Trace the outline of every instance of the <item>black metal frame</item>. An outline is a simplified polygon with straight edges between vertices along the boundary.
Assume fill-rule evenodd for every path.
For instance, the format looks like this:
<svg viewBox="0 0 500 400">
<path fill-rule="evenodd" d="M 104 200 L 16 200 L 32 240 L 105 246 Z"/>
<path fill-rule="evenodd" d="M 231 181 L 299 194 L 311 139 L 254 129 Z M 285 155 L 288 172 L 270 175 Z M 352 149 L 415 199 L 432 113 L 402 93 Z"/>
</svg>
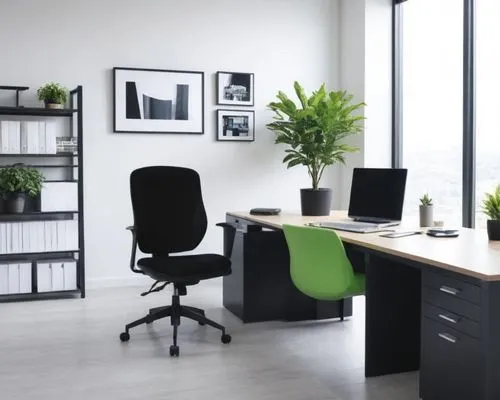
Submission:
<svg viewBox="0 0 500 400">
<path fill-rule="evenodd" d="M 464 227 L 474 228 L 475 224 L 476 151 L 475 112 L 475 13 L 476 0 L 464 0 L 464 24 L 463 61 L 463 127 L 462 182 L 462 223 Z M 392 168 L 401 167 L 403 163 L 403 154 L 402 109 L 403 102 L 402 93 L 402 76 L 403 72 L 402 59 L 402 52 L 403 44 L 402 29 L 403 25 L 401 3 L 409 0 L 393 0 L 393 61 L 392 65 L 393 73 L 393 82 L 392 149 Z"/>
<path fill-rule="evenodd" d="M 216 105 L 228 106 L 249 107 L 254 106 L 255 92 L 255 78 L 254 73 L 240 72 L 217 71 L 216 76 Z M 221 102 L 220 97 L 221 94 L 219 90 L 220 84 L 220 74 L 238 74 L 247 75 L 251 76 L 251 99 L 250 103 L 242 103 L 235 101 Z"/>
<path fill-rule="evenodd" d="M 201 71 L 174 70 L 152 69 L 123 67 L 114 67 L 113 70 L 113 132 L 118 133 L 139 133 L 154 134 L 158 133 L 163 134 L 204 134 L 205 122 L 205 73 Z M 117 71 L 131 71 L 154 72 L 158 72 L 176 74 L 189 74 L 200 75 L 201 79 L 201 131 L 193 132 L 164 131 L 166 130 L 159 131 L 157 130 L 117 130 L 116 125 L 116 109 L 117 105 L 116 92 L 116 75 Z"/>
<path fill-rule="evenodd" d="M 247 142 L 251 142 L 255 141 L 255 112 L 252 110 L 247 110 L 225 109 L 217 109 L 216 112 L 216 137 L 217 141 L 228 141 Z M 224 116 L 223 113 L 232 113 L 234 112 L 241 113 L 243 117 L 245 113 L 246 114 L 251 114 L 252 122 L 251 127 L 249 124 L 249 131 L 251 131 L 251 139 L 242 137 L 244 139 L 237 139 L 233 138 L 227 139 L 223 138 L 220 130 L 224 127 L 220 123 L 220 119 Z"/>
</svg>

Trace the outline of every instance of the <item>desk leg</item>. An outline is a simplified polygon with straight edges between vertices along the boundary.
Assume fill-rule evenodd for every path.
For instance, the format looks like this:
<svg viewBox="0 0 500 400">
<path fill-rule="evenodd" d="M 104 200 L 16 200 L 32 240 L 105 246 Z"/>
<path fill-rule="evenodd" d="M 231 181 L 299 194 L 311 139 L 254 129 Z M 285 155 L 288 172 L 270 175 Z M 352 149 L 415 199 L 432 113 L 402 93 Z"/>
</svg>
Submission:
<svg viewBox="0 0 500 400">
<path fill-rule="evenodd" d="M 420 326 L 421 304 L 421 275 L 420 270 L 404 265 L 390 259 L 371 254 L 366 254 L 366 312 L 365 357 L 365 377 L 419 370 L 420 361 Z"/>
</svg>

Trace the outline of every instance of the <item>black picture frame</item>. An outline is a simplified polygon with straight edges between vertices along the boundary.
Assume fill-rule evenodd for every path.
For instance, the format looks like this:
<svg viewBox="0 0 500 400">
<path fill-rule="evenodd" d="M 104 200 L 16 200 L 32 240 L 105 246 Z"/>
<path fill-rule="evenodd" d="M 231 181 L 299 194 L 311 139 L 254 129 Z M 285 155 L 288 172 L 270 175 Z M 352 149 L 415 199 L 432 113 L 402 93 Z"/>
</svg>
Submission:
<svg viewBox="0 0 500 400">
<path fill-rule="evenodd" d="M 219 109 L 216 111 L 217 129 L 217 141 L 230 141 L 251 142 L 255 141 L 255 112 L 252 110 L 233 110 Z"/>
<path fill-rule="evenodd" d="M 250 107 L 254 105 L 255 90 L 254 73 L 219 71 L 216 74 L 216 101 L 217 105 L 242 106 Z"/>
<path fill-rule="evenodd" d="M 113 67 L 113 132 L 118 133 L 157 133 L 180 134 L 204 134 L 205 104 L 205 79 L 204 72 L 198 71 L 155 69 L 120 67 Z"/>
</svg>

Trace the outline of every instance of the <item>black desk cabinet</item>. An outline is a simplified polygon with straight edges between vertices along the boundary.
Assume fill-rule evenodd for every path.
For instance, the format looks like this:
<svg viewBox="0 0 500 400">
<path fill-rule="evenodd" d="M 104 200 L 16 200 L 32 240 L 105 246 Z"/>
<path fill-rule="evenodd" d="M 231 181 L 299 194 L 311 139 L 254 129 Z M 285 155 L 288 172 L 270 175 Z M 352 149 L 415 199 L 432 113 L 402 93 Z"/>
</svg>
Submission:
<svg viewBox="0 0 500 400">
<path fill-rule="evenodd" d="M 340 316 L 340 301 L 317 301 L 303 294 L 296 289 L 290 277 L 288 248 L 282 231 L 264 229 L 260 226 L 228 215 L 226 221 L 236 227 L 236 231 L 229 229 L 224 229 L 224 253 L 232 259 L 232 274 L 223 278 L 223 305 L 244 322 L 256 322 L 274 320 L 296 321 L 335 318 Z M 344 317 L 352 316 L 352 299 L 345 299 Z"/>
<path fill-rule="evenodd" d="M 420 395 L 423 400 L 496 400 L 500 399 L 500 286 L 498 282 L 486 282 L 443 271 L 435 272 L 422 270 L 422 330 L 420 384 Z"/>
</svg>

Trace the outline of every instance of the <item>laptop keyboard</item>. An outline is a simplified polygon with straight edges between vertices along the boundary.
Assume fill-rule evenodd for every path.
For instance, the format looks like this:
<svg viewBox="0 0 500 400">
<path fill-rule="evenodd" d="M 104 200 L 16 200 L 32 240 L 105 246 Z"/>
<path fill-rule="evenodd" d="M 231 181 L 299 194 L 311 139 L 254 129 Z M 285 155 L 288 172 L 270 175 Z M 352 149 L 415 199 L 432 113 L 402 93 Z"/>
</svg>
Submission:
<svg viewBox="0 0 500 400">
<path fill-rule="evenodd" d="M 373 228 L 377 228 L 378 224 L 373 223 L 357 222 L 348 223 L 336 222 L 323 222 L 320 226 L 327 227 L 328 227 L 340 229 L 358 229 Z"/>
</svg>

